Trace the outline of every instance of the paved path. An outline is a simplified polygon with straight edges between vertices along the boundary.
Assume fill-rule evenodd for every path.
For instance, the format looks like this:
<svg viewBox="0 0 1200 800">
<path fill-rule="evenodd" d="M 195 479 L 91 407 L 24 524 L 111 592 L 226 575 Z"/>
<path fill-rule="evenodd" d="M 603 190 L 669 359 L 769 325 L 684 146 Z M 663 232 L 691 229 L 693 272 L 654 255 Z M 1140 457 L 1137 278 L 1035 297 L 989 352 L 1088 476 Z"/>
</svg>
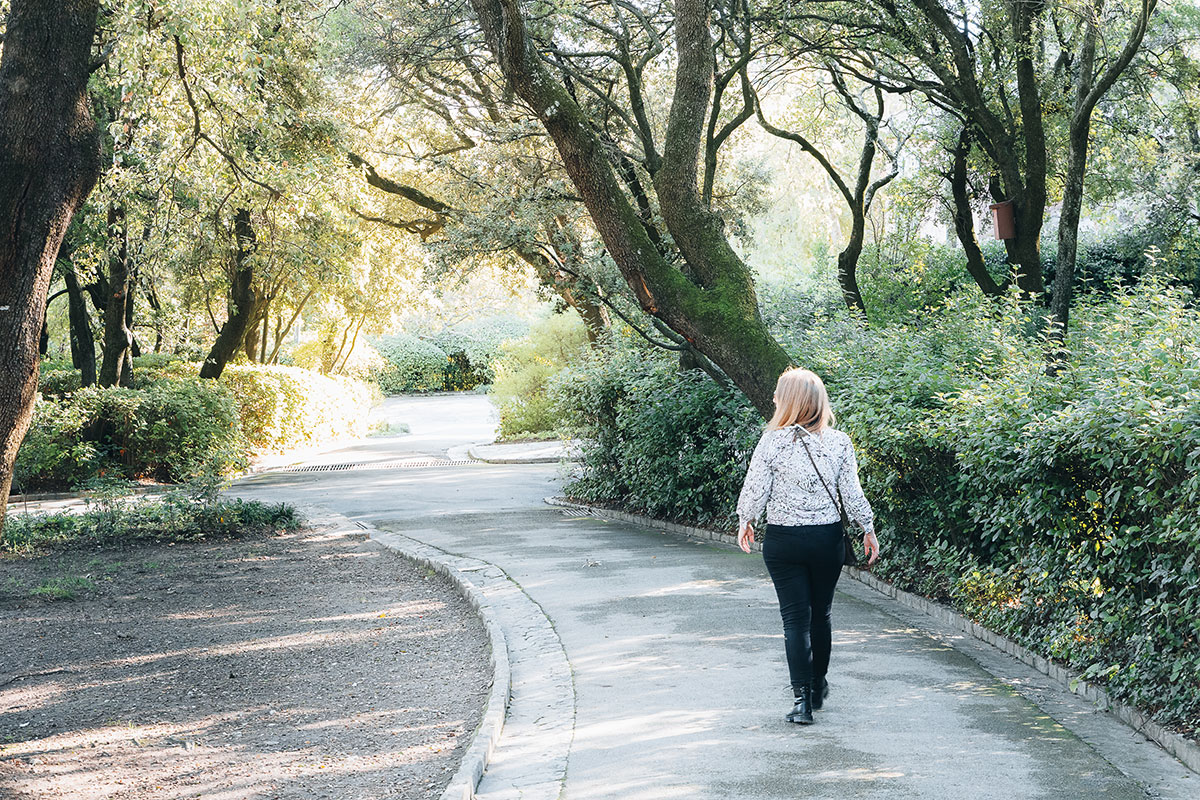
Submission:
<svg viewBox="0 0 1200 800">
<path fill-rule="evenodd" d="M 484 562 L 499 592 L 513 595 L 512 618 L 503 623 L 514 653 L 512 711 L 493 764 L 480 785 L 480 797 L 649 800 L 751 798 L 1194 798 L 1200 795 L 1200 778 L 1107 716 L 1090 710 L 1077 697 L 1040 686 L 1024 694 L 1050 693 L 1039 708 L 1023 696 L 1020 665 L 994 650 L 990 673 L 968 654 L 920 628 L 921 621 L 854 585 L 836 598 L 832 694 L 811 728 L 783 723 L 789 704 L 778 607 L 760 558 L 616 523 L 567 516 L 542 504 L 562 483 L 557 465 L 473 465 L 468 467 L 258 475 L 239 483 L 235 491 L 245 497 L 321 504 L 390 533 Z M 392 401 L 391 410 L 412 427 L 412 436 L 375 439 L 337 455 L 346 462 L 437 454 L 486 437 L 488 408 L 469 397 Z M 546 641 L 546 625 L 530 624 L 531 613 L 551 625 L 559 641 Z M 1064 720 L 1103 751 L 1105 756 L 1055 719 Z"/>
</svg>

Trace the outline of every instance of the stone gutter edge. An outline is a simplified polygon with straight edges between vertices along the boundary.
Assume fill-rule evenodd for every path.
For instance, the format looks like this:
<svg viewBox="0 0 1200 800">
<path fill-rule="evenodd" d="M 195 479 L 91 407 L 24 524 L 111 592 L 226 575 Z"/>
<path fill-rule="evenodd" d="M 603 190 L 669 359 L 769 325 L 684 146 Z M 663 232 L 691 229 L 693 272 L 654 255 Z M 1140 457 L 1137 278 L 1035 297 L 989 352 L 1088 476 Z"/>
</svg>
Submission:
<svg viewBox="0 0 1200 800">
<path fill-rule="evenodd" d="M 1020 645 L 966 618 L 941 603 L 901 590 L 866 571 L 851 567 L 843 567 L 844 574 L 906 607 L 920 612 L 997 648 L 1052 679 L 1074 694 L 1084 697 L 1101 710 L 1105 710 L 1161 747 L 1193 772 L 1200 773 L 1200 745 L 1166 728 L 1138 709 L 1112 699 L 1103 689 Z M 580 503 L 561 497 L 547 497 L 544 502 L 549 506 L 584 511 L 589 515 L 638 525 L 691 538 L 737 547 L 735 534 L 660 520 L 628 512 Z M 752 544 L 752 551 L 761 552 L 761 540 Z"/>
</svg>

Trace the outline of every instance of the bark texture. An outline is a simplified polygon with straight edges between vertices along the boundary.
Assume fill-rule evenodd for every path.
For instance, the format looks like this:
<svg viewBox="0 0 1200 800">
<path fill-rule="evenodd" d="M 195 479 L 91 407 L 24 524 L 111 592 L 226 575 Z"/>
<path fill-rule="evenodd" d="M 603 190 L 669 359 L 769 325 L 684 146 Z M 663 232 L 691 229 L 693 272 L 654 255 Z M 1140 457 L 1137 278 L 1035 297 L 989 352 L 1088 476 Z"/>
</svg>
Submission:
<svg viewBox="0 0 1200 800">
<path fill-rule="evenodd" d="M 70 340 L 73 365 L 81 371 L 82 386 L 91 386 L 97 383 L 97 364 L 94 339 L 87 307 L 87 298 L 78 281 L 72 264 L 61 269 L 68 294 L 68 305 Z"/>
<path fill-rule="evenodd" d="M 967 179 L 967 161 L 970 150 L 970 140 L 969 129 L 964 127 L 956 142 L 952 157 L 952 164 L 949 180 L 953 202 L 953 216 L 956 233 L 965 253 L 968 272 L 986 296 L 999 296 L 1007 290 L 1007 281 L 1000 285 L 993 279 L 987 268 L 981 248 L 976 235 Z"/>
<path fill-rule="evenodd" d="M 219 378 L 225 366 L 242 344 L 256 304 L 256 294 L 253 284 L 253 265 L 251 256 L 256 246 L 256 238 L 249 210 L 242 208 L 235 212 L 234 227 L 235 243 L 233 257 L 233 274 L 230 286 L 228 316 L 201 368 L 200 378 Z"/>
<path fill-rule="evenodd" d="M 97 19 L 98 0 L 12 0 L 0 63 L 0 510 L 7 504 L 16 454 L 30 422 L 37 386 L 39 337 L 53 265 L 70 220 L 96 182 L 99 170 L 98 138 L 86 98 L 90 51 Z"/>
<path fill-rule="evenodd" d="M 688 266 L 690 278 L 663 257 L 622 189 L 602 142 L 576 102 L 539 60 L 532 47 L 517 0 L 471 0 L 490 47 L 514 92 L 532 109 L 554 141 L 564 167 L 578 191 L 608 251 L 643 309 L 666 323 L 719 366 L 765 416 L 772 411 L 775 379 L 790 363 L 786 353 L 770 335 L 759 315 L 752 277 L 724 236 L 721 220 L 704 205 L 698 187 L 698 161 L 714 69 L 708 5 L 700 0 L 681 0 L 676 3 L 676 42 L 678 66 L 662 161 L 654 176 L 663 218 Z"/>
<path fill-rule="evenodd" d="M 104 333 L 102 347 L 103 356 L 99 376 L 99 385 L 103 387 L 116 386 L 130 386 L 132 379 L 132 333 L 128 324 L 132 310 L 132 273 L 130 266 L 128 235 L 124 209 L 120 206 L 111 206 L 108 212 L 108 227 L 110 239 L 109 267 L 104 293 Z"/>
</svg>

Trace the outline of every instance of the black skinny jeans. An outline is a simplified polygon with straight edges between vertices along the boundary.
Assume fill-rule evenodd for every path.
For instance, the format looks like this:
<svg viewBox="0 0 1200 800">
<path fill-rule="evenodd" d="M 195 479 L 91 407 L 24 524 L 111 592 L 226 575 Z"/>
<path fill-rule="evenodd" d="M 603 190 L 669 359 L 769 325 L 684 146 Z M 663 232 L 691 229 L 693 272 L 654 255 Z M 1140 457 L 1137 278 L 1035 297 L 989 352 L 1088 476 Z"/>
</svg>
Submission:
<svg viewBox="0 0 1200 800">
<path fill-rule="evenodd" d="M 784 628 L 786 657 L 794 696 L 799 696 L 800 688 L 811 686 L 815 679 L 823 679 L 828 671 L 831 649 L 832 603 L 843 560 L 843 540 L 840 522 L 822 525 L 794 526 L 767 525 L 762 551 L 765 564 L 776 589 Z"/>
</svg>

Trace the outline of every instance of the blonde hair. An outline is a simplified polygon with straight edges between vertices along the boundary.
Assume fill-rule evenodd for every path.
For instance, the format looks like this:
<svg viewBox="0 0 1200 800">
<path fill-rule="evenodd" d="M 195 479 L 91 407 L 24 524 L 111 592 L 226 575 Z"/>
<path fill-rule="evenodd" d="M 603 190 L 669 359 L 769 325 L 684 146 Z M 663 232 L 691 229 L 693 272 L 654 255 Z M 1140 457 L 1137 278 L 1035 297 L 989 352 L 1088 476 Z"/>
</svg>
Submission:
<svg viewBox="0 0 1200 800">
<path fill-rule="evenodd" d="M 780 374 L 774 396 L 776 411 L 766 426 L 768 430 L 775 430 L 792 425 L 800 425 L 812 432 L 818 432 L 835 421 L 827 391 L 820 377 L 811 371 L 799 368 L 791 368 Z"/>
</svg>

